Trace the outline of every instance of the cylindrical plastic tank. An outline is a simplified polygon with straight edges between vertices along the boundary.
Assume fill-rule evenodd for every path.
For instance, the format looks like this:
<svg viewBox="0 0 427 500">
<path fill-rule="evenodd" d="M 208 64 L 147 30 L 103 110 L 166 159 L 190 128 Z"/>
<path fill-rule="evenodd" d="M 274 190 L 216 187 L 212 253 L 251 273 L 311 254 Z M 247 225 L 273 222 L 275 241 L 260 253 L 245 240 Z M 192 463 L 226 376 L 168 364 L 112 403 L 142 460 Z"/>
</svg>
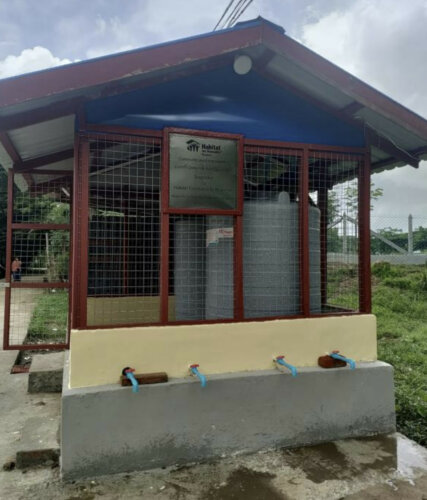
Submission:
<svg viewBox="0 0 427 500">
<path fill-rule="evenodd" d="M 317 207 L 309 206 L 309 240 L 310 284 L 310 313 L 321 313 L 321 272 L 320 267 L 321 263 L 320 250 L 320 211 Z"/>
<path fill-rule="evenodd" d="M 232 237 L 233 231 L 233 218 L 229 216 L 207 216 L 206 233 L 210 232 L 212 241 L 206 246 L 206 319 L 231 319 L 234 315 L 234 264 L 234 238 Z"/>
<path fill-rule="evenodd" d="M 299 247 L 299 203 L 290 202 L 289 196 L 285 191 L 278 194 L 265 193 L 264 199 L 259 199 L 262 194 L 258 193 L 258 199 L 245 201 L 243 219 L 243 261 L 244 317 L 248 318 L 281 316 L 301 313 L 299 277 L 300 262 Z M 177 222 L 175 228 L 175 273 L 176 319 L 224 319 L 233 317 L 234 305 L 234 257 L 233 252 L 234 238 L 217 236 L 207 245 L 209 232 L 227 230 L 229 235 L 234 224 L 231 216 L 207 216 L 205 225 L 196 225 L 193 220 Z M 311 312 L 321 312 L 320 237 L 320 210 L 310 205 L 309 210 L 310 308 Z M 203 305 L 201 299 L 203 289 L 205 293 L 204 316 L 202 314 Z M 202 252 L 205 257 L 204 266 L 198 266 L 194 263 L 203 261 Z M 189 232 L 193 235 L 190 239 L 182 235 Z M 193 224 L 191 228 L 184 224 Z"/>
<path fill-rule="evenodd" d="M 273 199 L 259 199 L 245 202 L 243 220 L 244 312 L 246 318 L 287 315 L 296 314 L 300 311 L 299 301 L 298 207 L 297 203 L 290 203 L 288 193 L 282 192 Z"/>
<path fill-rule="evenodd" d="M 206 294 L 205 271 L 205 259 L 206 255 L 205 234 L 205 223 L 203 217 L 193 217 L 176 221 L 174 227 L 174 255 L 175 263 L 174 268 L 175 288 L 175 320 L 202 320 L 205 316 L 205 298 Z"/>
<path fill-rule="evenodd" d="M 297 314 L 301 312 L 300 301 L 299 271 L 300 267 L 299 242 L 299 207 L 297 203 L 291 203 L 287 192 L 276 194 L 266 193 L 264 199 L 251 200 L 244 202 L 243 229 L 243 238 L 244 314 L 245 318 L 267 317 Z M 206 259 L 207 282 L 206 295 L 206 319 L 216 319 L 232 317 L 233 309 L 233 241 L 224 239 L 208 247 Z M 315 207 L 309 207 L 310 280 L 310 303 L 312 312 L 320 312 L 321 306 L 320 279 L 320 211 Z M 226 227 L 225 217 L 211 217 L 207 227 Z"/>
</svg>

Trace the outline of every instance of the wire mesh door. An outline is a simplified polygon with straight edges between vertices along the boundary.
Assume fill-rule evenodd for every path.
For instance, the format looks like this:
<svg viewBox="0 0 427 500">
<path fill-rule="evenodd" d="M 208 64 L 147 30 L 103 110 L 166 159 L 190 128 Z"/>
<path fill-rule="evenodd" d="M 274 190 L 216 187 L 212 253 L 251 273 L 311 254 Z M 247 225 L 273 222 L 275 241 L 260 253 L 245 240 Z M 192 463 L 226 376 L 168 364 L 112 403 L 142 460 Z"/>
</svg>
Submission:
<svg viewBox="0 0 427 500">
<path fill-rule="evenodd" d="M 56 349 L 68 347 L 69 326 L 70 258 L 70 225 L 72 192 L 72 171 L 33 172 L 20 176 L 9 170 L 8 189 L 8 200 L 6 266 L 4 308 L 4 330 L 3 343 L 4 349 Z"/>
<path fill-rule="evenodd" d="M 90 327 L 142 324 L 157 324 L 160 320 L 160 202 L 161 146 L 159 139 L 151 137 L 96 134 L 89 139 L 88 189 L 89 193 L 88 234 L 88 246 L 86 324 Z"/>
</svg>

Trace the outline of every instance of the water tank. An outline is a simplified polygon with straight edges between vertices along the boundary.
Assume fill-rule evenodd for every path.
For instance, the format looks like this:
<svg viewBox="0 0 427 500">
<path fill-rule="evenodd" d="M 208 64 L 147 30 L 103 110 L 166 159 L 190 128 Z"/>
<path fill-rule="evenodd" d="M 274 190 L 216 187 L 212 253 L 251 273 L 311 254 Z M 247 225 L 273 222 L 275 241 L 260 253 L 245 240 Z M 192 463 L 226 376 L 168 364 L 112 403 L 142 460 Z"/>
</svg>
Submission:
<svg viewBox="0 0 427 500">
<path fill-rule="evenodd" d="M 232 319 L 234 315 L 234 247 L 233 228 L 233 218 L 229 216 L 208 216 L 206 227 L 207 238 L 206 255 L 206 319 Z"/>
<path fill-rule="evenodd" d="M 245 317 L 249 318 L 269 316 L 292 315 L 300 312 L 299 300 L 298 207 L 297 203 L 290 203 L 288 193 L 282 192 L 274 199 L 259 199 L 245 202 L 244 206 L 243 229 L 244 307 Z"/>
<path fill-rule="evenodd" d="M 301 313 L 300 300 L 299 272 L 300 266 L 299 243 L 299 203 L 291 202 L 286 191 L 279 194 L 266 193 L 262 199 L 250 200 L 244 202 L 243 229 L 243 262 L 244 318 L 250 318 L 294 315 Z M 176 225 L 175 232 L 175 286 L 177 319 L 224 319 L 233 317 L 234 301 L 234 272 L 233 238 L 220 236 L 220 231 L 231 230 L 234 221 L 228 216 L 208 216 L 205 226 L 193 226 L 193 243 L 187 238 L 184 245 L 180 240 L 180 233 L 190 231 L 187 227 Z M 321 312 L 320 237 L 320 212 L 315 206 L 309 206 L 310 308 L 312 313 Z M 197 311 L 190 306 L 195 300 L 193 292 L 202 293 L 203 287 L 205 291 L 205 316 L 201 315 L 202 305 L 199 300 Z M 202 258 L 200 249 L 202 245 L 205 253 L 204 269 L 205 282 L 200 274 L 202 269 L 190 263 Z M 180 267 L 186 262 L 185 273 Z M 216 230 L 218 237 L 211 239 Z M 179 297 L 187 293 L 189 297 Z M 184 283 L 179 282 L 184 278 Z M 194 245 L 193 249 L 188 247 Z"/>
<path fill-rule="evenodd" d="M 206 255 L 205 234 L 205 222 L 203 217 L 199 216 L 195 216 L 175 221 L 174 227 L 174 279 L 175 301 L 175 319 L 184 321 L 189 319 L 195 321 L 204 319 L 205 315 L 205 297 L 206 293 L 205 278 L 205 259 Z"/>
<path fill-rule="evenodd" d="M 309 270 L 310 280 L 310 313 L 321 313 L 322 306 L 321 299 L 321 272 L 320 268 L 321 264 L 320 239 L 320 211 L 317 207 L 309 206 L 309 260 L 310 266 Z"/>
</svg>

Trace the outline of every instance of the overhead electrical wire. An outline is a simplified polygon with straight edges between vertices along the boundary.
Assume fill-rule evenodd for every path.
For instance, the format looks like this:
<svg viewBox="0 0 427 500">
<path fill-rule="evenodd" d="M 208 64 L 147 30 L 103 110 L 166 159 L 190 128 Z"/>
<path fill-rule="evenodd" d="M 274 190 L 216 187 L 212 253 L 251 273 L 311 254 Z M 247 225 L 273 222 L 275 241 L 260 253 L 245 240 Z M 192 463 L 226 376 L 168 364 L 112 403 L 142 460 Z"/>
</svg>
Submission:
<svg viewBox="0 0 427 500">
<path fill-rule="evenodd" d="M 243 5 L 239 12 L 235 14 L 236 15 L 232 18 L 227 26 L 227 27 L 231 27 L 232 25 L 236 23 L 241 16 L 246 10 L 253 1 L 254 0 L 248 0 L 245 5 Z"/>
<path fill-rule="evenodd" d="M 229 27 L 229 23 L 231 19 L 235 14 L 237 11 L 245 1 L 246 0 L 237 0 L 236 4 L 233 7 L 231 11 L 228 15 L 224 20 L 222 27 L 224 28 L 228 28 Z"/>
<path fill-rule="evenodd" d="M 246 10 L 253 0 L 236 0 L 236 4 L 234 0 L 230 0 L 230 1 L 224 11 L 216 25 L 215 24 L 214 30 L 219 29 L 230 28 L 241 16 Z"/>
<path fill-rule="evenodd" d="M 235 0 L 230 0 L 230 1 L 225 10 L 221 16 L 219 20 L 213 29 L 213 31 L 215 31 L 221 22 L 224 17 L 227 13 L 234 1 Z"/>
</svg>

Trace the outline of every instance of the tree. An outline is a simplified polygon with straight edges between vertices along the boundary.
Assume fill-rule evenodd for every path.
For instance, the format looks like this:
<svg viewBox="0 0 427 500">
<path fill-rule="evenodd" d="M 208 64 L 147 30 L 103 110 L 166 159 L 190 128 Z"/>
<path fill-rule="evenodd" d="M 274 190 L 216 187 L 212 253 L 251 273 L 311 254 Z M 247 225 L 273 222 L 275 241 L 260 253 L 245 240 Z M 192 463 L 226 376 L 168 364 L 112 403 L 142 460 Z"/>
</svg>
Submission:
<svg viewBox="0 0 427 500">
<path fill-rule="evenodd" d="M 359 205 L 358 184 L 356 179 L 344 186 L 342 184 L 334 187 L 328 194 L 328 212 L 327 216 L 328 232 L 328 252 L 337 252 L 341 251 L 343 246 L 342 241 L 343 236 L 340 233 L 338 226 L 344 218 L 350 218 L 349 224 L 354 224 L 358 219 Z M 357 248 L 357 229 L 354 235 L 350 234 L 346 235 L 346 244 L 348 249 Z M 383 188 L 376 188 L 373 182 L 371 182 L 371 202 L 378 200 L 383 194 Z M 370 209 L 373 210 L 373 204 L 371 203 Z M 348 223 L 344 220 L 344 225 Z"/>
</svg>

